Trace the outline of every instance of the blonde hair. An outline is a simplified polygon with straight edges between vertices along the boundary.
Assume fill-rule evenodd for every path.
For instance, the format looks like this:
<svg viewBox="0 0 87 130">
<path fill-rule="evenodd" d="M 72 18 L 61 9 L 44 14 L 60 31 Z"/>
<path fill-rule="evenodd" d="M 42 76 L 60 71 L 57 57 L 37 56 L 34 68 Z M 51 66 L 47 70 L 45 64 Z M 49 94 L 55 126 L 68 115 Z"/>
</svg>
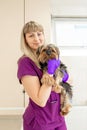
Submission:
<svg viewBox="0 0 87 130">
<path fill-rule="evenodd" d="M 39 24 L 33 21 L 31 21 L 25 24 L 21 33 L 21 49 L 25 56 L 26 56 L 32 59 L 38 67 L 40 67 L 36 57 L 35 56 L 32 51 L 28 44 L 26 44 L 25 37 L 26 33 L 29 33 L 39 31 L 43 33 L 44 35 L 44 30 L 42 26 L 42 25 Z"/>
</svg>

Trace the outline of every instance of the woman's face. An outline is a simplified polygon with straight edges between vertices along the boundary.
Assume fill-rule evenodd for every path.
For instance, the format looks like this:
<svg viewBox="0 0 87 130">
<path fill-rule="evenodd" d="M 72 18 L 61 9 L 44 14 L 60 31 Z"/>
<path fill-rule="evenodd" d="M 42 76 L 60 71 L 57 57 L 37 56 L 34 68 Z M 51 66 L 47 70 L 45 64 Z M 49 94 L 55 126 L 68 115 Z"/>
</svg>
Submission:
<svg viewBox="0 0 87 130">
<path fill-rule="evenodd" d="M 44 43 L 44 39 L 45 41 L 43 32 L 41 32 L 37 31 L 37 32 L 26 33 L 25 38 L 26 42 L 30 47 L 32 50 L 37 50 L 39 46 L 43 45 Z"/>
</svg>

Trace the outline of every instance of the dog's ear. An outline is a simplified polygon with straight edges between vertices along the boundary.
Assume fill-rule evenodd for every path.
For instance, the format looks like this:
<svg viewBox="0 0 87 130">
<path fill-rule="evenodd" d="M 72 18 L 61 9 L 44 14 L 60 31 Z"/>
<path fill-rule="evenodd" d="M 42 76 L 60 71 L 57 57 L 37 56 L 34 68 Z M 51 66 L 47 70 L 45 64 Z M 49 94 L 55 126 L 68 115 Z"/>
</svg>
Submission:
<svg viewBox="0 0 87 130">
<path fill-rule="evenodd" d="M 44 46 L 43 44 L 42 46 L 38 47 L 38 48 L 36 52 L 37 56 L 38 54 L 38 57 L 41 51 Z"/>
<path fill-rule="evenodd" d="M 56 45 L 55 47 L 56 51 L 58 55 L 59 57 L 60 55 L 60 51 L 58 47 Z"/>
<path fill-rule="evenodd" d="M 60 50 L 59 50 L 58 46 L 57 46 L 53 44 L 53 46 L 55 49 L 57 53 L 59 59 L 60 54 Z"/>
</svg>

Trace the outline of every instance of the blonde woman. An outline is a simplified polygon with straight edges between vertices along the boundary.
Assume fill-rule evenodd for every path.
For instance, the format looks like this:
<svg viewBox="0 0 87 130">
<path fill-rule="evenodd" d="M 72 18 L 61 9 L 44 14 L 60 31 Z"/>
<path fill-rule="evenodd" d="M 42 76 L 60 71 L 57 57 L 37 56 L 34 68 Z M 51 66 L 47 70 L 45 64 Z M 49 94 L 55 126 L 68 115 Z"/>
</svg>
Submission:
<svg viewBox="0 0 87 130">
<path fill-rule="evenodd" d="M 38 47 L 44 44 L 45 44 L 44 30 L 42 26 L 39 24 L 33 21 L 30 21 L 24 25 L 21 35 L 21 47 L 23 54 L 23 56 L 19 58 L 18 63 L 18 67 L 17 76 L 20 82 L 23 86 L 25 90 L 29 97 L 29 103 L 23 115 L 23 130 L 67 130 L 64 117 L 63 117 L 59 114 L 60 112 L 60 94 L 58 94 L 53 91 L 52 90 L 52 86 L 46 86 L 45 84 L 41 84 L 41 82 L 40 81 L 43 74 L 41 69 L 37 60 L 36 53 L 36 49 L 37 51 Z M 53 71 L 57 70 L 56 69 L 55 65 L 50 64 L 49 67 L 54 69 Z"/>
</svg>

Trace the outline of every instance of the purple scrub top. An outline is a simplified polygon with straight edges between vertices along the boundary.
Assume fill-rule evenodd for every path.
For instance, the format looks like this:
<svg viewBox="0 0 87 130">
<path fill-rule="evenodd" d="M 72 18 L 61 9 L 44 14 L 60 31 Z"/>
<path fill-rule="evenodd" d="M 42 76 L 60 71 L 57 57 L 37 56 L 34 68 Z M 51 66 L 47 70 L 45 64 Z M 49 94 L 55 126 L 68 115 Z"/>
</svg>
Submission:
<svg viewBox="0 0 87 130">
<path fill-rule="evenodd" d="M 45 107 L 41 107 L 34 103 L 30 97 L 29 99 L 29 103 L 23 115 L 23 118 L 26 123 L 26 124 L 30 124 L 33 128 L 35 124 L 38 124 L 42 126 L 44 128 L 42 129 L 56 127 L 54 128 L 58 127 L 64 123 L 64 116 L 63 118 L 60 114 L 60 94 L 56 93 L 53 91 L 52 91 L 48 100 Z M 41 79 L 42 75 L 43 74 L 41 69 L 39 69 L 31 59 L 27 57 L 21 57 L 18 62 L 18 67 L 17 76 L 21 84 L 21 78 L 25 75 L 27 75 L 38 76 L 39 80 Z"/>
</svg>

